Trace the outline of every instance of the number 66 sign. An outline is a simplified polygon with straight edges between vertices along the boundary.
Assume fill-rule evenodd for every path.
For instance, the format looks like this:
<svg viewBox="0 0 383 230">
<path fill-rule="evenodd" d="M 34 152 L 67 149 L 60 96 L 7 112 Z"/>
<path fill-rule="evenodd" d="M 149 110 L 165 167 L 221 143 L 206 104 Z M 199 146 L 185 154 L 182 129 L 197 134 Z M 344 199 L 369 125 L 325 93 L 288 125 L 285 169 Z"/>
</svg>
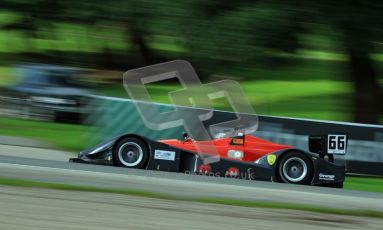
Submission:
<svg viewBox="0 0 383 230">
<path fill-rule="evenodd" d="M 345 135 L 333 135 L 329 134 L 327 140 L 327 153 L 329 154 L 333 154 L 344 155 L 346 152 L 347 140 L 347 136 Z"/>
</svg>

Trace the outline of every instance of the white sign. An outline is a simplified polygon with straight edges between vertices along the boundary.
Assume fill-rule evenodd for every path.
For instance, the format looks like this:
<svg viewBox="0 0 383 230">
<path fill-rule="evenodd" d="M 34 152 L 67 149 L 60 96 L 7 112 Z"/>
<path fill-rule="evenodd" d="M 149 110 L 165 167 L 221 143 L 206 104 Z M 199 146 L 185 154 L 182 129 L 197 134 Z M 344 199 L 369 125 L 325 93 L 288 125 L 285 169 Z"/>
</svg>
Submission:
<svg viewBox="0 0 383 230">
<path fill-rule="evenodd" d="M 175 160 L 175 152 L 173 151 L 157 150 L 155 150 L 154 157 L 154 159 L 164 160 L 173 161 Z"/>
<path fill-rule="evenodd" d="M 335 179 L 335 175 L 328 175 L 320 173 L 319 176 L 319 180 L 334 181 Z"/>
<path fill-rule="evenodd" d="M 327 153 L 331 154 L 335 154 L 344 155 L 346 152 L 347 139 L 346 135 L 328 135 L 328 142 Z"/>
</svg>

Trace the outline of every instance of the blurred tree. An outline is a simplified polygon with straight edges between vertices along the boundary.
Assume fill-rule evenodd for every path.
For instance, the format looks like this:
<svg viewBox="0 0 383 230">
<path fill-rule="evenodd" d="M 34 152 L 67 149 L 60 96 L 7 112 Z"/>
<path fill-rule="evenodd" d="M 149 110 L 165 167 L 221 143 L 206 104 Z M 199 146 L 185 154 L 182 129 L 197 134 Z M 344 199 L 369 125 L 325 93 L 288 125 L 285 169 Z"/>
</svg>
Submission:
<svg viewBox="0 0 383 230">
<path fill-rule="evenodd" d="M 96 0 L 93 1 L 85 0 L 80 1 L 70 0 L 60 2 L 48 0 L 26 1 L 28 0 L 4 0 L 2 3 L 2 10 L 12 12 L 17 15 L 16 20 L 1 26 L 0 29 L 14 31 L 18 31 L 24 34 L 26 42 L 30 42 L 31 38 L 38 38 L 38 30 L 51 28 L 52 30 L 59 23 L 65 23 L 81 25 L 88 27 L 112 26 L 121 28 L 125 35 L 126 41 L 132 48 L 132 52 L 137 60 L 133 61 L 142 65 L 146 65 L 153 62 L 154 56 L 146 40 L 150 34 L 148 27 L 148 22 L 155 22 L 156 11 L 152 9 L 156 1 L 148 0 L 141 1 L 137 0 L 111 0 L 106 5 L 104 1 Z M 105 46 L 106 56 L 110 56 L 110 50 Z M 33 45 L 31 42 L 28 49 L 33 51 Z M 50 36 L 54 36 L 53 32 Z M 110 60 L 105 61 L 110 63 Z"/>
<path fill-rule="evenodd" d="M 383 106 L 381 102 L 383 98 L 383 94 L 378 81 L 378 73 L 370 54 L 374 51 L 374 43 L 382 41 L 382 30 L 383 18 L 381 12 L 383 12 L 383 3 L 379 1 L 350 0 L 348 1 L 321 1 L 316 4 L 320 12 L 318 15 L 320 16 L 319 20 L 326 21 L 339 31 L 342 35 L 341 40 L 349 60 L 348 66 L 351 79 L 354 84 L 354 94 L 353 98 L 355 115 L 355 122 L 378 123 L 379 114 L 383 114 Z"/>
<path fill-rule="evenodd" d="M 383 107 L 380 103 L 383 98 L 383 94 L 378 81 L 378 73 L 370 56 L 375 51 L 375 43 L 382 41 L 383 3 L 377 0 L 366 1 L 360 0 L 340 0 L 335 2 L 327 0 L 302 1 L 298 0 L 239 0 L 235 1 L 227 0 L 161 0 L 112 0 L 107 2 L 99 0 L 72 0 L 62 1 L 40 0 L 33 1 L 23 0 L 3 0 L 1 4 L 3 10 L 15 12 L 17 16 L 12 22 L 1 25 L 0 29 L 24 32 L 26 38 L 36 38 L 40 29 L 52 28 L 59 23 L 77 24 L 83 26 L 98 28 L 103 26 L 116 28 L 124 32 L 124 36 L 129 50 L 111 50 L 106 45 L 101 56 L 108 66 L 112 66 L 116 56 L 121 59 L 126 58 L 121 62 L 126 67 L 140 66 L 158 62 L 168 54 L 158 52 L 151 44 L 155 37 L 169 38 L 186 50 L 169 58 L 186 58 L 196 63 L 198 68 L 204 70 L 205 76 L 215 71 L 215 68 L 222 68 L 232 65 L 247 65 L 253 67 L 263 63 L 274 65 L 279 64 L 278 54 L 285 52 L 294 53 L 305 45 L 301 39 L 303 34 L 312 34 L 314 28 L 322 25 L 333 29 L 339 36 L 331 38 L 337 39 L 348 59 L 349 78 L 354 84 L 354 92 L 353 99 L 356 122 L 378 123 L 378 114 L 383 112 Z M 134 54 L 127 58 L 126 52 Z M 32 42 L 29 51 L 34 49 Z"/>
<path fill-rule="evenodd" d="M 136 59 L 139 59 L 140 65 L 147 65 L 153 63 L 154 55 L 148 44 L 147 40 L 150 34 L 148 27 L 149 22 L 154 22 L 156 15 L 152 7 L 153 7 L 154 2 L 150 0 L 112 0 L 105 4 L 100 0 L 99 7 L 99 12 L 93 19 L 95 23 L 105 23 L 119 26 L 124 33 L 126 43 L 131 45 Z"/>
<path fill-rule="evenodd" d="M 312 25 L 326 25 L 332 28 L 340 35 L 338 43 L 342 46 L 344 51 L 348 58 L 348 66 L 349 78 L 354 84 L 354 95 L 352 99 L 354 106 L 354 118 L 355 122 L 378 123 L 379 116 L 383 111 L 383 107 L 380 102 L 383 98 L 382 90 L 379 85 L 377 71 L 370 56 L 374 49 L 374 42 L 381 42 L 383 17 L 380 15 L 383 10 L 383 5 L 382 1 L 342 0 L 336 2 L 330 1 L 305 1 L 293 0 L 289 1 L 277 0 L 271 1 L 259 0 L 255 1 L 241 0 L 235 2 L 227 0 L 213 0 L 209 1 L 193 1 L 188 21 L 195 13 L 194 23 L 188 23 L 185 34 L 189 41 L 189 47 L 195 55 L 209 56 L 221 61 L 250 64 L 265 58 L 274 52 L 294 52 L 304 44 L 300 41 L 301 34 L 312 33 Z"/>
<path fill-rule="evenodd" d="M 17 15 L 16 19 L 8 23 L 2 25 L 0 29 L 10 31 L 16 31 L 20 32 L 25 35 L 25 40 L 28 45 L 29 51 L 34 49 L 34 45 L 30 42 L 30 38 L 34 38 L 38 37 L 38 31 L 42 24 L 45 26 L 53 26 L 53 23 L 63 18 L 61 12 L 63 9 L 62 4 L 59 2 L 47 0 L 32 1 L 14 0 L 3 0 L 1 4 L 2 10 L 16 13 Z"/>
</svg>

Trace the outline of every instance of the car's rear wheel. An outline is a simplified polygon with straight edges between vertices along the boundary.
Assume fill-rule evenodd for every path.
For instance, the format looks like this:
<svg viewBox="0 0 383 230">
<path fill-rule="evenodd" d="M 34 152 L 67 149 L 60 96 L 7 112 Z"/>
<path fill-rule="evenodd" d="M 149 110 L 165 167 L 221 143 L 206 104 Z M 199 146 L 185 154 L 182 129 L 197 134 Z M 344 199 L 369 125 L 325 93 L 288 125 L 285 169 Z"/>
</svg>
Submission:
<svg viewBox="0 0 383 230">
<path fill-rule="evenodd" d="M 117 166 L 131 168 L 143 168 L 146 166 L 149 156 L 149 152 L 147 146 L 144 141 L 138 138 L 134 137 L 126 137 L 118 141 L 113 150 L 113 160 L 115 165 Z"/>
<path fill-rule="evenodd" d="M 293 184 L 308 184 L 311 182 L 313 174 L 313 168 L 312 163 L 308 157 L 304 154 L 300 152 L 292 151 L 294 152 L 289 152 L 283 155 L 279 162 L 278 169 L 278 175 L 281 182 Z"/>
</svg>

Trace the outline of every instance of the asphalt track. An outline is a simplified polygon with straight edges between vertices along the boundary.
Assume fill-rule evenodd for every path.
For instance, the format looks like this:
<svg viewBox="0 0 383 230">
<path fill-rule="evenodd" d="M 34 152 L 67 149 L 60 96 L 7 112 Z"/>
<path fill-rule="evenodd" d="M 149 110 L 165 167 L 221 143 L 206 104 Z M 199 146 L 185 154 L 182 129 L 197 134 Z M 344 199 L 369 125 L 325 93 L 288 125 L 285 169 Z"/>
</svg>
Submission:
<svg viewBox="0 0 383 230">
<path fill-rule="evenodd" d="M 160 229 L 173 230 L 186 229 L 205 230 L 242 230 L 255 229 L 260 230 L 281 229 L 286 230 L 307 229 L 314 230 L 337 229 L 341 230 L 352 229 L 380 230 L 383 223 L 382 219 L 329 215 L 297 211 L 266 209 L 239 207 L 191 202 L 173 201 L 146 198 L 122 195 L 67 191 L 61 191 L 41 189 L 21 188 L 0 186 L 0 230 L 33 230 L 47 229 L 64 230 L 71 229 L 92 230 L 119 229 L 124 230 L 135 229 L 156 230 Z"/>
<path fill-rule="evenodd" d="M 271 201 L 318 205 L 336 208 L 362 209 L 383 211 L 383 194 L 377 193 L 363 192 L 329 188 L 289 185 L 285 184 L 214 177 L 190 175 L 152 171 L 83 164 L 68 163 L 68 158 L 75 155 L 69 153 L 44 149 L 0 145 L 0 176 L 21 179 L 29 179 L 47 182 L 92 186 L 103 188 L 125 188 L 151 191 L 175 196 L 196 197 L 214 197 L 238 199 Z"/>
<path fill-rule="evenodd" d="M 285 229 L 309 228 L 314 229 L 350 228 L 359 229 L 381 229 L 383 221 L 375 219 L 318 214 L 294 211 L 283 211 L 237 207 L 176 201 L 169 201 L 111 194 L 60 191 L 0 186 L 0 229 L 247 229 L 251 228 L 264 229 L 274 227 Z M 346 209 L 359 209 L 383 211 L 383 195 L 376 193 L 350 191 L 337 189 L 290 185 L 275 183 L 179 174 L 92 165 L 70 163 L 66 162 L 73 154 L 58 151 L 36 148 L 0 145 L 0 177 L 37 180 L 37 181 L 90 186 L 102 188 L 124 188 L 149 191 L 180 197 L 207 197 L 295 203 L 300 204 L 310 204 L 327 207 Z"/>
</svg>

